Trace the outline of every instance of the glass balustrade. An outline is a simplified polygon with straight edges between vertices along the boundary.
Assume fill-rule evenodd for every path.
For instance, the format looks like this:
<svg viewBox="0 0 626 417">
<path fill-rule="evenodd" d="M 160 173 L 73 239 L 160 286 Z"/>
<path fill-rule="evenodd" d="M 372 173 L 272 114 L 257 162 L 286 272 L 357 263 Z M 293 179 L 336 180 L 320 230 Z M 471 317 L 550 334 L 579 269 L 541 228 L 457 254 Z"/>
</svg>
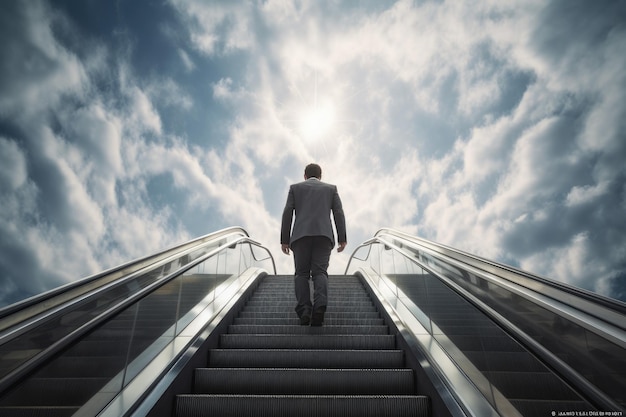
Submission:
<svg viewBox="0 0 626 417">
<path fill-rule="evenodd" d="M 238 233 L 205 243 L 181 256 L 164 260 L 127 277 L 123 277 L 98 290 L 94 295 L 81 297 L 74 300 L 68 305 L 54 307 L 28 325 L 22 327 L 16 326 L 12 329 L 5 330 L 1 336 L 0 355 L 0 379 L 4 376 L 52 345 L 57 341 L 68 335 L 113 306 L 124 300 L 130 295 L 160 280 L 191 262 L 240 237 Z"/>
<path fill-rule="evenodd" d="M 93 329 L 21 382 L 5 392 L 0 400 L 0 406 L 9 401 L 25 387 L 30 390 L 34 384 L 54 383 L 55 380 L 62 384 L 75 383 L 80 385 L 71 388 L 81 403 L 88 404 L 90 409 L 101 409 L 113 398 L 165 348 L 171 344 L 198 315 L 203 314 L 208 317 L 220 310 L 241 285 L 237 279 L 245 271 L 252 267 L 275 271 L 270 252 L 237 235 L 210 243 L 179 258 L 173 259 L 117 286 L 38 327 L 34 328 L 0 347 L 3 369 L 5 373 L 31 358 L 74 330 L 121 302 L 136 296 L 144 290 L 146 294 Z M 185 270 L 188 265 L 204 256 L 208 258 Z"/>
<path fill-rule="evenodd" d="M 520 387 L 515 387 L 510 377 L 514 372 L 518 377 L 535 378 L 536 382 L 527 384 L 539 391 L 546 386 L 540 378 L 550 378 L 549 385 L 555 397 L 578 405 L 578 410 L 593 409 L 587 403 L 572 392 L 568 384 L 557 378 L 552 378 L 554 372 L 532 354 L 471 300 L 482 303 L 516 326 L 617 402 L 623 404 L 626 391 L 626 355 L 623 348 L 553 310 L 522 296 L 474 271 L 419 248 L 411 242 L 383 234 L 357 249 L 350 261 L 348 272 L 364 271 L 368 278 L 406 324 L 416 320 L 421 324 L 415 333 L 428 332 L 499 413 L 506 415 L 520 403 L 514 398 L 533 393 L 520 393 Z"/>
</svg>

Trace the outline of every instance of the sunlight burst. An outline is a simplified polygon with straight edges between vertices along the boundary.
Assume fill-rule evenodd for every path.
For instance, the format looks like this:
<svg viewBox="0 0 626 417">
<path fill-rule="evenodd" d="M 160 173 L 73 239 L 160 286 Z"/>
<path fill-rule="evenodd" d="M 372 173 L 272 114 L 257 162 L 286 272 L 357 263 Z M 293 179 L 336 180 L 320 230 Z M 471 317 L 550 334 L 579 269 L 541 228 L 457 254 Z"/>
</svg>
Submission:
<svg viewBox="0 0 626 417">
<path fill-rule="evenodd" d="M 310 108 L 303 110 L 300 119 L 300 131 L 303 137 L 309 140 L 316 140 L 321 138 L 331 130 L 335 120 L 335 109 L 331 102 L 325 102 L 321 103 L 318 103 Z"/>
</svg>

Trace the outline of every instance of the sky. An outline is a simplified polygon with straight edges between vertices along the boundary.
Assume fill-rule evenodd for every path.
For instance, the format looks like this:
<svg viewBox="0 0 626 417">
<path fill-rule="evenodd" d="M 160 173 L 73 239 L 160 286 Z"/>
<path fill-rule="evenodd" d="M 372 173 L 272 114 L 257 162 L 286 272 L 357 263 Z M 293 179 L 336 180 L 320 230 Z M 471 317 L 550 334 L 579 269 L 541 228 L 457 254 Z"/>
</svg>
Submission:
<svg viewBox="0 0 626 417">
<path fill-rule="evenodd" d="M 343 203 L 348 229 L 348 247 L 342 254 L 332 252 L 330 273 L 343 273 L 350 254 L 381 227 L 390 227 L 626 302 L 626 1 L 517 0 L 505 1 L 260 0 L 240 1 L 180 0 L 7 0 L 0 3 L 0 307 L 199 236 L 231 226 L 241 226 L 272 251 L 280 274 L 293 274 L 293 260 L 280 252 L 280 220 L 289 185 L 302 180 L 304 166 L 313 161 L 322 165 L 324 181 L 337 185 Z"/>
</svg>

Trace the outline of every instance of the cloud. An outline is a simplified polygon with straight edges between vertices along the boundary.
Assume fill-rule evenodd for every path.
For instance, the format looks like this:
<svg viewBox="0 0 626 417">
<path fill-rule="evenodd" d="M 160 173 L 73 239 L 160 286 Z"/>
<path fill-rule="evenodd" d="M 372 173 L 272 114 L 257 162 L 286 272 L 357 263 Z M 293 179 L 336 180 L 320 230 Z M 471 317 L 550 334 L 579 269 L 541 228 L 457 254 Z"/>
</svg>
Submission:
<svg viewBox="0 0 626 417">
<path fill-rule="evenodd" d="M 602 17 L 605 12 L 595 7 L 590 34 L 608 34 L 606 40 L 592 44 L 585 33 L 583 45 L 567 40 L 569 17 L 555 27 L 539 24 L 567 5 L 542 9 L 539 3 L 500 5 L 488 3 L 473 5 L 398 2 L 377 15 L 357 14 L 343 20 L 332 12 L 321 22 L 315 6 L 305 4 L 306 13 L 270 1 L 254 24 L 270 28 L 251 50 L 260 64 L 251 68 L 246 76 L 257 84 L 246 93 L 249 102 L 255 100 L 266 104 L 265 112 L 258 112 L 235 96 L 233 79 L 225 79 L 214 89 L 216 96 L 237 102 L 239 111 L 237 137 L 243 154 L 274 155 L 274 165 L 292 154 L 302 164 L 309 159 L 323 160 L 343 188 L 354 234 L 360 238 L 379 225 L 390 225 L 421 232 L 436 240 L 520 265 L 581 285 L 585 267 L 567 254 L 591 252 L 591 245 L 585 244 L 588 222 L 579 212 L 568 211 L 574 198 L 584 190 L 595 190 L 593 196 L 599 198 L 606 186 L 594 185 L 593 166 L 597 157 L 584 148 L 593 144 L 601 154 L 621 142 L 615 134 L 585 145 L 589 136 L 584 133 L 600 116 L 612 130 L 623 118 L 613 84 L 624 85 L 617 57 L 616 23 Z M 312 100 L 311 88 L 320 88 L 314 93 L 331 95 L 344 106 L 347 129 L 334 131 L 335 138 L 316 144 L 303 143 L 293 126 L 295 104 Z M 548 248 L 563 252 L 562 266 L 549 267 L 534 260 Z M 583 67 L 570 74 L 571 63 L 587 54 L 591 46 L 608 66 L 593 66 L 594 59 L 585 58 Z M 231 36 L 228 31 L 220 32 L 214 24 L 205 26 L 215 39 Z M 571 19 L 583 20 L 586 12 L 578 3 Z M 333 148 L 332 157 L 313 148 Z M 594 170 L 607 169 L 608 163 L 596 163 Z M 267 157 L 260 157 L 259 162 L 272 169 Z M 605 174 L 614 181 L 618 172 L 614 169 Z M 604 203 L 619 208 L 618 200 Z M 262 132 L 275 133 L 271 141 Z M 280 125 L 271 127 L 268 116 Z M 561 55 L 551 53 L 558 44 Z M 284 169 L 294 170 L 293 164 L 284 164 Z M 598 77 L 607 84 L 597 87 Z M 597 224 L 603 231 L 610 225 Z M 247 144 L 240 134 L 249 135 Z"/>
<path fill-rule="evenodd" d="M 195 0 L 190 1 L 170 0 L 173 6 L 185 15 L 186 22 L 193 30 L 189 33 L 194 46 L 201 52 L 207 55 L 231 52 L 237 50 L 249 48 L 253 43 L 253 33 L 248 30 L 250 26 L 252 4 L 245 2 L 210 4 Z"/>
<path fill-rule="evenodd" d="M 303 167 L 314 160 L 323 166 L 324 180 L 338 185 L 348 220 L 349 251 L 381 227 L 389 226 L 605 294 L 616 294 L 626 271 L 626 227 L 621 220 L 626 204 L 625 155 L 626 92 L 624 2 L 616 1 L 597 6 L 584 2 L 376 2 L 372 4 L 325 1 L 234 2 L 226 4 L 171 0 L 153 21 L 168 42 L 145 45 L 140 26 L 111 24 L 111 32 L 125 36 L 91 36 L 72 24 L 70 18 L 43 1 L 21 5 L 3 5 L 0 20 L 0 136 L 1 272 L 8 277 L 4 299 L 32 294 L 184 240 L 231 225 L 241 225 L 274 252 L 280 273 L 291 273 L 293 261 L 279 252 L 279 221 L 289 184 L 302 180 Z M 335 110 L 325 132 L 308 133 L 301 122 L 324 103 Z M 331 273 L 342 273 L 349 254 L 333 255 Z M 18 280 L 24 275 L 17 265 L 28 265 L 29 282 Z M 54 260 L 63 260 L 64 270 L 56 269 Z"/>
<path fill-rule="evenodd" d="M 186 51 L 182 49 L 179 49 L 178 52 L 181 60 L 187 72 L 190 72 L 195 70 L 196 69 L 196 65 L 195 64 Z"/>
<path fill-rule="evenodd" d="M 5 302 L 23 298 L 157 250 L 190 237 L 171 219 L 175 215 L 166 209 L 155 212 L 146 202 L 142 177 L 133 175 L 137 160 L 127 158 L 126 151 L 146 135 L 161 135 L 163 127 L 159 116 L 149 96 L 124 69 L 124 63 L 109 73 L 92 64 L 103 60 L 103 46 L 94 48 L 93 54 L 80 58 L 58 41 L 53 30 L 57 16 L 43 1 L 16 7 L 5 20 L 2 31 L 12 30 L 11 35 L 3 37 L 0 83 L 0 112 L 4 134 L 0 139 L 3 163 L 0 172 L 1 194 L 0 245 L 3 249 L 0 264 L 4 283 L 2 297 Z M 111 94 L 110 90 L 99 91 L 96 84 L 111 74 L 120 75 L 117 84 L 125 89 Z"/>
<path fill-rule="evenodd" d="M 0 136 L 0 189 L 5 190 L 14 190 L 22 186 L 27 180 L 26 158 L 23 152 L 15 141 Z"/>
<path fill-rule="evenodd" d="M 32 115 L 55 104 L 62 95 L 79 91 L 85 80 L 86 74 L 77 57 L 53 40 L 52 28 L 55 22 L 44 2 L 34 2 L 28 8 L 14 4 L 3 6 L 8 8 L 0 19 L 0 37 L 3 41 L 2 50 L 2 76 L 0 80 L 0 114 L 4 117 L 22 118 Z M 26 30 L 22 25 L 28 23 Z"/>
</svg>

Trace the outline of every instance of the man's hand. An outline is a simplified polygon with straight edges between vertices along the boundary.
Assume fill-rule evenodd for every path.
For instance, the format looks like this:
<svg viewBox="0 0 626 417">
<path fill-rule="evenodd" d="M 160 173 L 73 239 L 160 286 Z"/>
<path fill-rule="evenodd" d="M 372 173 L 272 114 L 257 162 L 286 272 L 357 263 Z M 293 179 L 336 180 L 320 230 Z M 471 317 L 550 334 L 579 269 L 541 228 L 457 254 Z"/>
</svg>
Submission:
<svg viewBox="0 0 626 417">
<path fill-rule="evenodd" d="M 337 252 L 342 252 L 346 246 L 347 244 L 347 242 L 339 242 L 338 249 L 337 247 Z"/>
<path fill-rule="evenodd" d="M 281 244 L 281 248 L 283 253 L 287 255 L 289 255 L 290 251 L 289 249 L 289 245 L 287 244 Z"/>
</svg>

